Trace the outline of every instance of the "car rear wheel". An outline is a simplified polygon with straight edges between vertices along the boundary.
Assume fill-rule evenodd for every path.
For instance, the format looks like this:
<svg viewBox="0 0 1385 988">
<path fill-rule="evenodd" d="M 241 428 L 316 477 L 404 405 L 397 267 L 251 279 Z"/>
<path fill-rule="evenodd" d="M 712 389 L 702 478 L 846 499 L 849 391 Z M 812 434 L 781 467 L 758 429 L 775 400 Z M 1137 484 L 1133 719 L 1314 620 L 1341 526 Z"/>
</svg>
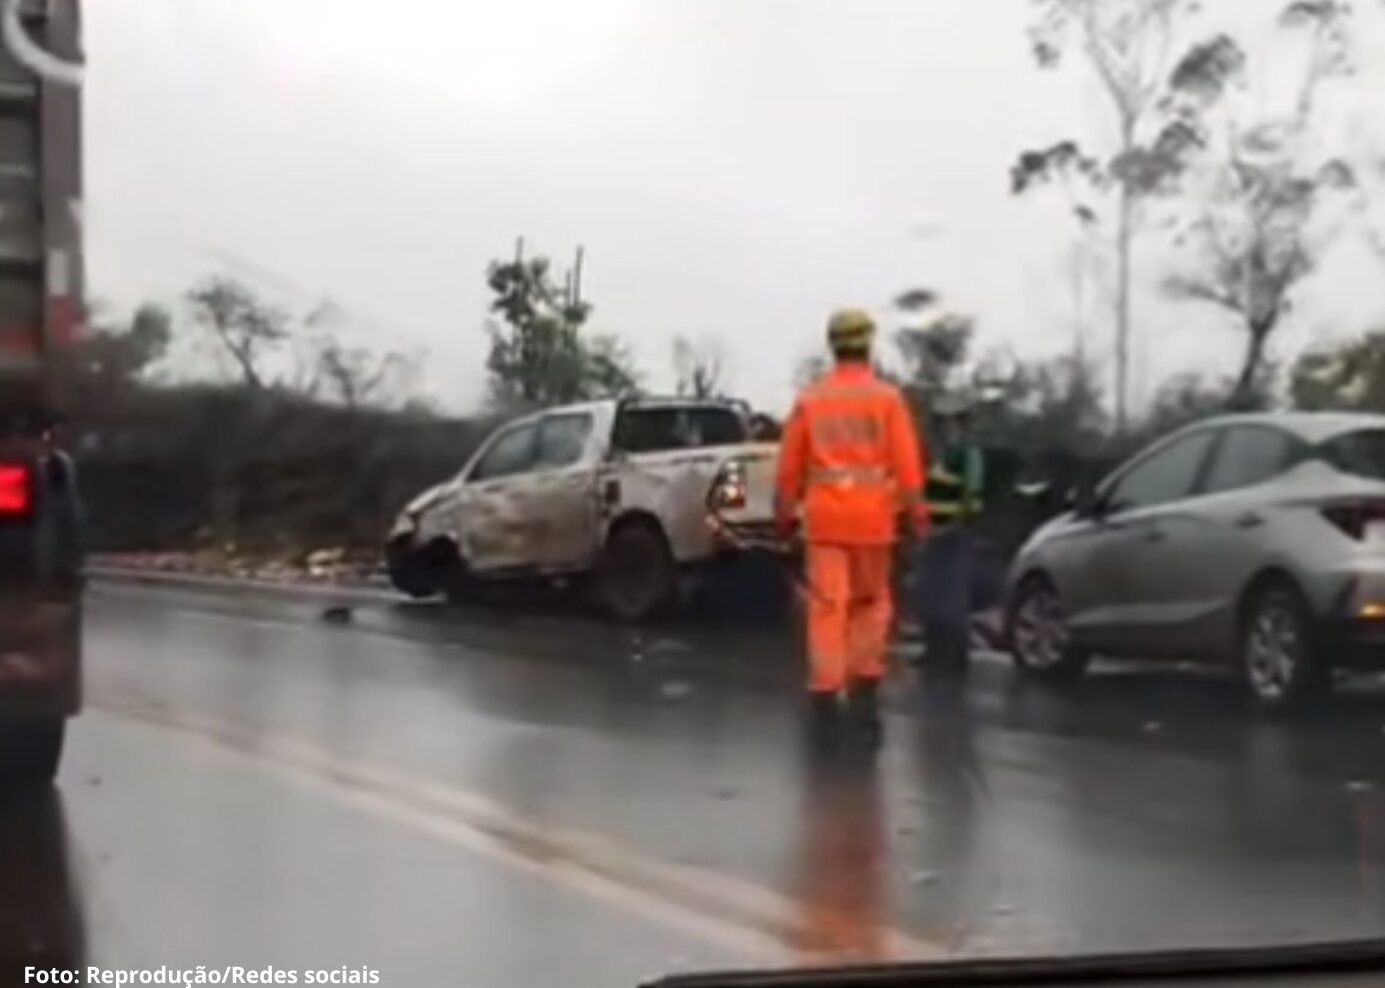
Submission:
<svg viewBox="0 0 1385 988">
<path fill-rule="evenodd" d="M 673 598 L 677 583 L 677 568 L 667 541 L 662 531 L 652 523 L 637 521 L 617 527 L 609 537 L 597 568 L 596 579 L 597 596 L 602 606 L 620 620 L 632 622 L 644 621 L 656 615 Z"/>
<path fill-rule="evenodd" d="M 1057 589 L 1047 577 L 1037 575 L 1028 578 L 1020 584 L 1007 612 L 1006 636 L 1014 662 L 1020 671 L 1038 680 L 1055 683 L 1069 682 L 1081 677 L 1090 663 L 1090 653 L 1073 645 Z"/>
<path fill-rule="evenodd" d="M 0 778 L 7 784 L 39 786 L 51 783 L 57 774 L 64 742 L 66 721 L 61 718 L 47 718 L 10 723 L 0 726 Z"/>
<path fill-rule="evenodd" d="M 1267 585 L 1254 592 L 1243 611 L 1239 644 L 1239 660 L 1241 676 L 1253 701 L 1263 709 L 1274 711 L 1292 708 L 1321 693 L 1330 682 L 1330 672 L 1318 645 L 1309 611 L 1301 595 L 1292 586 L 1276 582 Z"/>
</svg>

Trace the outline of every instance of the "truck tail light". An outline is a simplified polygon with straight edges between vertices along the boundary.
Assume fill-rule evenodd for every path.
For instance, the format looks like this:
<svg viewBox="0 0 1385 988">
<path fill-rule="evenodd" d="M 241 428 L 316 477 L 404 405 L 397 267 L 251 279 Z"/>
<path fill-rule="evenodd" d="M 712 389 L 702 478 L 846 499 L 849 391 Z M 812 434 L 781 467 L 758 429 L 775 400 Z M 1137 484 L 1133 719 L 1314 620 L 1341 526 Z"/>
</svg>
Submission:
<svg viewBox="0 0 1385 988">
<path fill-rule="evenodd" d="M 738 461 L 732 460 L 723 465 L 719 471 L 708 493 L 708 508 L 713 513 L 729 510 L 737 510 L 745 508 L 747 504 L 747 483 L 744 464 Z"/>
<path fill-rule="evenodd" d="M 34 506 L 34 477 L 32 468 L 26 464 L 0 461 L 0 521 L 27 518 L 32 514 Z"/>
</svg>

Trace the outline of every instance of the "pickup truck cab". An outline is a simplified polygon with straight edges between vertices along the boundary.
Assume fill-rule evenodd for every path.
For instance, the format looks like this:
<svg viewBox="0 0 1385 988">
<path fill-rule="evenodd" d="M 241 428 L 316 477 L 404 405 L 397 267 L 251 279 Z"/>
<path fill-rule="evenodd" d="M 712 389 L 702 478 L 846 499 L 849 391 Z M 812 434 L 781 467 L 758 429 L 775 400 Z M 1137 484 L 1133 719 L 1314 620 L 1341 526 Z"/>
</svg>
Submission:
<svg viewBox="0 0 1385 988">
<path fill-rule="evenodd" d="M 773 445 L 751 443 L 749 410 L 736 402 L 649 398 L 605 401 L 557 408 L 516 420 L 497 429 L 454 478 L 419 495 L 400 515 L 387 541 L 387 560 L 394 585 L 414 597 L 463 593 L 471 580 L 530 575 L 592 574 L 599 601 L 617 616 L 633 620 L 647 616 L 674 597 L 680 575 L 734 548 L 708 521 L 708 493 L 728 462 L 752 462 L 773 457 Z M 770 520 L 746 517 L 743 504 L 740 521 L 748 525 Z"/>
<path fill-rule="evenodd" d="M 55 777 L 61 755 L 67 719 L 79 711 L 81 700 L 81 618 L 83 586 L 79 504 L 72 460 L 42 441 L 0 441 L 0 780 L 7 784 L 45 784 Z"/>
</svg>

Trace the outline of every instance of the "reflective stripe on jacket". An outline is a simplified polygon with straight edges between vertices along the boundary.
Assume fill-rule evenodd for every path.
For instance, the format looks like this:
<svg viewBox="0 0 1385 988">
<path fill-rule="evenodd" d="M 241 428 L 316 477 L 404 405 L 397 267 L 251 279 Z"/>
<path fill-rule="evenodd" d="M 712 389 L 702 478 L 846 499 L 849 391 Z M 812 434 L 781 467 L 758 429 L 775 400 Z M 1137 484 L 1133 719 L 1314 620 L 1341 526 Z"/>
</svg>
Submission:
<svg viewBox="0 0 1385 988">
<path fill-rule="evenodd" d="M 984 509 L 985 466 L 983 452 L 978 446 L 969 443 L 960 447 L 948 450 L 941 463 L 934 465 L 927 478 L 926 497 L 932 518 L 942 521 L 979 515 Z"/>
<path fill-rule="evenodd" d="M 896 540 L 898 515 L 906 509 L 923 515 L 923 453 L 910 411 L 898 389 L 876 378 L 867 364 L 842 364 L 803 392 L 787 422 L 781 446 L 777 490 L 781 515 L 801 503 L 807 540 L 848 545 L 884 545 Z"/>
</svg>

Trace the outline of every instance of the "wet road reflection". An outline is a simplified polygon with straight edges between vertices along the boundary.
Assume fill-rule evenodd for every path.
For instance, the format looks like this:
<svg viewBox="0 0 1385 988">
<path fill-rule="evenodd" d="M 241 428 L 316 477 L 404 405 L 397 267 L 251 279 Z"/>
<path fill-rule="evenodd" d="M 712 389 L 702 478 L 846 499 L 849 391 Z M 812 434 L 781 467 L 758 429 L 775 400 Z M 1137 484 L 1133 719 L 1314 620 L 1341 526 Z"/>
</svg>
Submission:
<svg viewBox="0 0 1385 988">
<path fill-rule="evenodd" d="M 985 923 L 984 910 L 993 890 L 988 888 L 982 850 L 991 838 L 988 828 L 986 769 L 976 748 L 976 726 L 963 690 L 952 684 L 924 684 L 911 697 L 916 713 L 911 736 L 909 769 L 928 810 L 917 823 L 917 848 L 907 880 L 908 894 L 934 938 L 956 953 L 966 952 L 973 929 Z"/>
<path fill-rule="evenodd" d="M 1366 919 L 1385 930 L 1385 795 L 1375 788 L 1351 792 L 1349 798 L 1356 828 L 1360 883 L 1360 900 L 1365 908 L 1374 914 Z"/>
<path fill-rule="evenodd" d="M 889 832 L 883 804 L 880 774 L 875 757 L 857 747 L 846 746 L 829 751 L 804 743 L 801 754 L 803 761 L 803 802 L 800 814 L 800 883 L 797 893 L 803 907 L 804 953 L 810 959 L 830 958 L 857 961 L 884 961 L 892 957 L 884 930 L 890 919 L 888 896 Z"/>
<path fill-rule="evenodd" d="M 807 759 L 800 743 L 801 679 L 791 637 L 763 630 L 675 625 L 637 632 L 562 613 L 360 605 L 350 626 L 324 626 L 317 605 L 126 591 L 95 594 L 92 610 L 91 723 L 76 729 L 79 774 L 84 738 L 103 737 L 100 754 L 127 782 L 93 791 L 64 779 L 81 842 L 109 848 L 120 868 L 112 896 L 159 864 L 129 850 L 155 813 L 132 792 L 154 793 L 181 808 L 169 831 L 194 850 L 231 844 L 249 857 L 233 870 L 205 869 L 193 893 L 221 906 L 175 917 L 203 945 L 272 943 L 289 921 L 328 943 L 341 916 L 350 916 L 355 940 L 387 949 L 404 920 L 361 934 L 366 914 L 340 902 L 388 888 L 390 901 L 426 900 L 428 913 L 464 908 L 468 889 L 439 886 L 435 876 L 467 873 L 472 839 L 429 850 L 401 820 L 473 828 L 524 860 L 485 870 L 489 932 L 532 928 L 520 910 L 577 897 L 548 915 L 545 938 L 586 973 L 611 975 L 632 950 L 669 970 L 715 963 L 765 965 L 924 955 L 1042 953 L 1278 943 L 1385 933 L 1385 692 L 1368 684 L 1337 696 L 1316 716 L 1267 722 L 1242 706 L 1232 683 L 1215 676 L 1136 666 L 1100 671 L 1068 693 L 1032 687 L 1001 661 L 980 661 L 966 686 L 947 688 L 902 671 L 886 695 L 888 743 L 877 759 Z M 364 766 L 384 766 L 398 782 L 387 820 L 370 833 L 370 854 L 416 854 L 416 874 L 373 867 L 336 871 L 309 852 L 346 844 L 342 814 L 256 813 L 258 783 L 239 796 L 220 771 L 164 778 L 123 747 L 183 749 L 184 737 L 165 730 L 168 717 L 232 725 L 261 751 L 253 773 L 275 768 L 272 752 L 311 749 L 339 790 Z M 475 950 L 475 926 L 419 947 L 406 969 L 435 972 Z M 567 933 L 592 891 L 584 867 L 623 888 L 589 903 L 605 941 Z M 251 885 L 300 876 L 250 924 L 234 919 Z M 520 931 L 488 948 L 489 969 L 534 972 Z M 651 915 L 673 941 L 649 954 Z M 332 890 L 332 904 L 318 912 L 309 878 Z M 504 869 L 519 866 L 535 873 L 518 892 Z M 160 889 L 177 890 L 181 874 L 162 872 Z M 202 927 L 211 917 L 231 917 L 229 928 Z M 751 957 L 725 948 L 750 941 Z"/>
<path fill-rule="evenodd" d="M 26 967 L 79 969 L 86 959 L 85 919 L 76 880 L 71 867 L 71 852 L 61 796 L 52 789 L 34 793 L 0 795 L 0 986 L 23 985 Z"/>
</svg>

